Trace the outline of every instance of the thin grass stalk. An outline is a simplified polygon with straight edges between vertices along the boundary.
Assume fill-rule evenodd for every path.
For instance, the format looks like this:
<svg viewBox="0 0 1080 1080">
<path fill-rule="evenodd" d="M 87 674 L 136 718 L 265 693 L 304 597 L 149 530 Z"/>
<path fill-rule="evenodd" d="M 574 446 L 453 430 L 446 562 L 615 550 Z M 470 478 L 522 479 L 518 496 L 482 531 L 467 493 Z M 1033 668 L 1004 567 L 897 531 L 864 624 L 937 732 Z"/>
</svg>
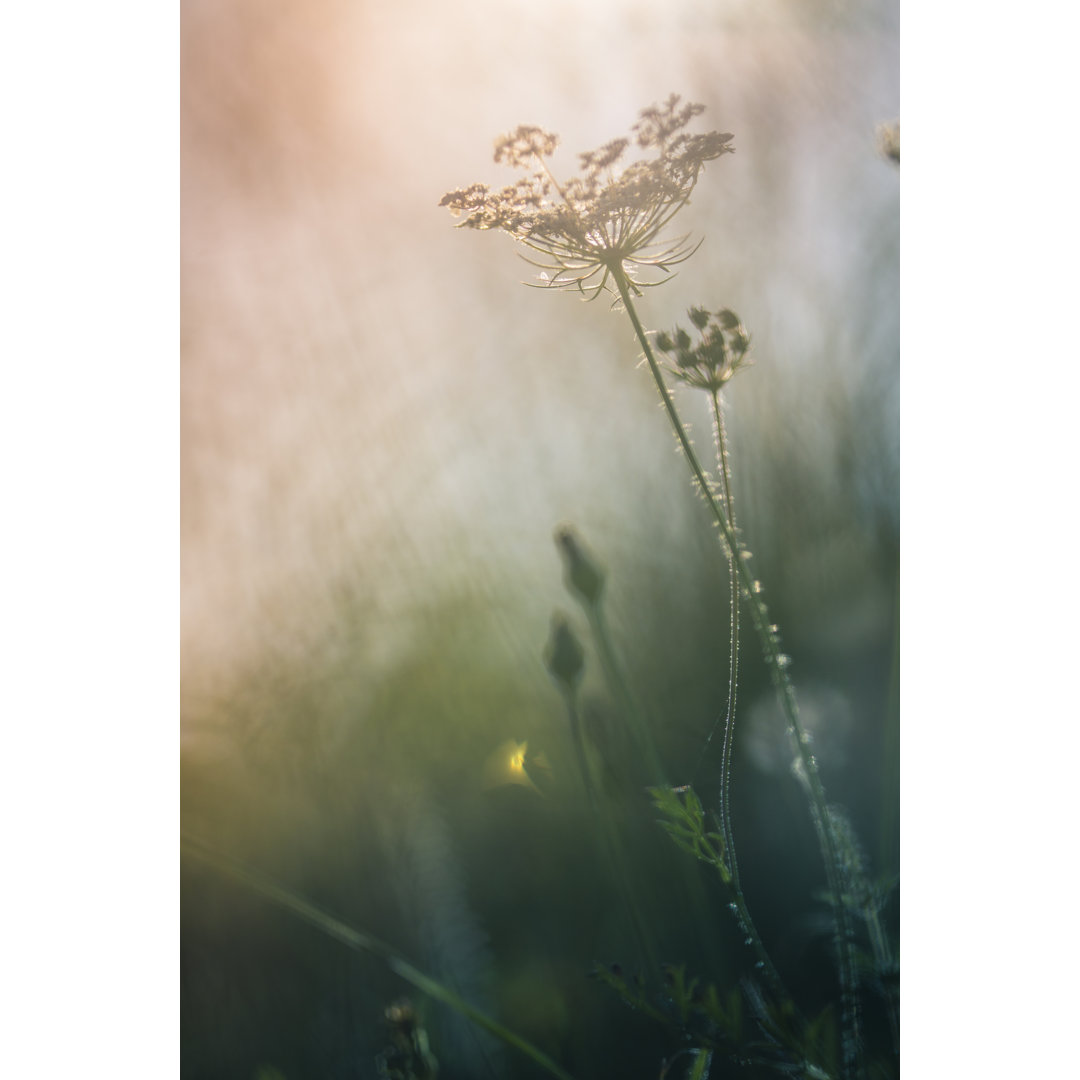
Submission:
<svg viewBox="0 0 1080 1080">
<path fill-rule="evenodd" d="M 575 697 L 572 693 L 563 693 L 570 729 L 590 808 L 597 826 L 602 849 L 629 917 L 643 963 L 651 970 L 658 970 L 659 964 L 648 928 L 648 923 L 643 914 L 633 886 L 616 826 L 599 793 L 589 763 Z"/>
<path fill-rule="evenodd" d="M 631 729 L 637 749 L 650 771 L 652 784 L 669 784 L 666 772 L 645 713 L 632 689 L 608 628 L 602 605 L 599 601 L 591 604 L 582 599 L 582 605 L 587 613 L 606 681 L 614 697 L 630 720 Z M 681 880 L 685 891 L 686 902 L 697 915 L 702 926 L 708 926 L 710 906 L 701 878 L 693 864 L 680 863 Z M 655 950 L 651 950 L 652 936 L 645 938 L 650 947 L 650 965 L 655 968 L 656 964 Z M 771 971 L 771 962 L 765 957 Z M 710 943 L 712 931 L 710 926 Z"/>
<path fill-rule="evenodd" d="M 667 783 L 665 771 L 647 720 L 632 691 L 622 665 L 618 659 L 601 605 L 597 603 L 584 605 L 597 650 L 597 654 L 608 685 L 630 726 L 638 750 L 650 771 L 650 782 L 655 783 Z"/>
<path fill-rule="evenodd" d="M 687 1075 L 687 1080 L 708 1080 L 709 1071 L 713 1056 L 713 1050 L 703 1048 L 696 1051 L 693 1064 Z"/>
<path fill-rule="evenodd" d="M 673 429 L 700 490 L 716 521 L 729 554 L 734 561 L 742 593 L 746 599 L 783 712 L 793 732 L 810 799 L 811 813 L 822 854 L 829 891 L 833 899 L 835 938 L 841 993 L 841 1039 L 842 1077 L 853 1080 L 858 1071 L 860 1044 L 853 929 L 842 900 L 842 882 L 839 855 L 831 828 L 828 806 L 814 757 L 809 750 L 809 737 L 801 721 L 793 686 L 787 671 L 788 658 L 781 653 L 778 638 L 769 621 L 767 609 L 759 594 L 760 585 L 750 574 L 746 557 L 702 467 L 667 387 L 645 331 L 635 309 L 625 271 L 620 267 L 613 268 L 612 276 L 641 346 Z"/>
</svg>

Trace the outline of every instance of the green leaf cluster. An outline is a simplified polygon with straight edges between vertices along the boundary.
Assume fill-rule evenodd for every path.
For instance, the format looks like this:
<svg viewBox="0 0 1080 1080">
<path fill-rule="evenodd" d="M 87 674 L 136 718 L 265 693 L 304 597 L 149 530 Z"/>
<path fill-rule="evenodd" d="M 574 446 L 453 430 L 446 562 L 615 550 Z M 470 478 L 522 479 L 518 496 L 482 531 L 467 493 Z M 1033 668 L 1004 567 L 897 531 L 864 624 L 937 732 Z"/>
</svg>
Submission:
<svg viewBox="0 0 1080 1080">
<path fill-rule="evenodd" d="M 655 787 L 647 789 L 660 816 L 659 824 L 672 838 L 679 848 L 694 857 L 716 868 L 725 884 L 731 884 L 732 874 L 726 855 L 726 845 L 721 832 L 707 828 L 705 813 L 699 798 L 689 785 L 677 788 Z"/>
</svg>

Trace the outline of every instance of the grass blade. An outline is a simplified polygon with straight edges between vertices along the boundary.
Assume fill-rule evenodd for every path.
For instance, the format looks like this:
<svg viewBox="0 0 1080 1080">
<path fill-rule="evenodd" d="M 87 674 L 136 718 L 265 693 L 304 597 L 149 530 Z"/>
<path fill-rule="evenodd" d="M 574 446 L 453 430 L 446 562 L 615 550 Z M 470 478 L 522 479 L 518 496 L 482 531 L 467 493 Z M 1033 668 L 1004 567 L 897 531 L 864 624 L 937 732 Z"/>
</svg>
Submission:
<svg viewBox="0 0 1080 1080">
<path fill-rule="evenodd" d="M 260 873 L 197 839 L 181 833 L 181 853 L 209 864 L 266 899 L 289 911 L 305 922 L 357 952 L 378 956 L 400 977 L 424 993 L 448 1006 L 529 1058 L 537 1065 L 559 1080 L 574 1079 L 554 1061 L 536 1047 L 466 1001 L 453 991 L 419 970 L 401 956 L 390 946 L 376 938 L 353 928 Z"/>
</svg>

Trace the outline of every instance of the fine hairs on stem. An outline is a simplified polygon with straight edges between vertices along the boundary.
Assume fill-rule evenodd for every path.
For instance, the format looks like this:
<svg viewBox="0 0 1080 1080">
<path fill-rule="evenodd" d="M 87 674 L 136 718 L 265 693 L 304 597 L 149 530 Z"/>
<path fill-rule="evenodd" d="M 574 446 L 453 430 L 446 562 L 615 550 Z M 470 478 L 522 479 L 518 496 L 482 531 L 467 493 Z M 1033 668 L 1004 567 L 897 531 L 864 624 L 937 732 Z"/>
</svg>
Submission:
<svg viewBox="0 0 1080 1080">
<path fill-rule="evenodd" d="M 784 715 L 792 733 L 825 870 L 834 923 L 834 943 L 840 986 L 841 1076 L 849 1080 L 861 1072 L 861 1040 L 854 932 L 845 899 L 845 865 L 839 836 L 799 710 L 777 628 L 772 622 L 736 530 L 730 464 L 719 391 L 746 360 L 749 338 L 736 315 L 726 308 L 715 314 L 693 307 L 688 314 L 703 340 L 695 349 L 686 330 L 656 336 L 657 348 L 676 357 L 675 377 L 710 394 L 715 425 L 720 483 L 715 484 L 704 469 L 682 421 L 634 302 L 645 289 L 670 279 L 672 267 L 685 261 L 698 249 L 684 237 L 666 238 L 665 228 L 689 200 L 707 162 L 734 152 L 731 133 L 689 134 L 684 129 L 704 108 L 672 94 L 663 104 L 644 109 L 632 130 L 645 158 L 622 165 L 631 140 L 619 138 L 580 156 L 582 175 L 559 183 L 546 162 L 559 144 L 556 136 L 537 127 L 523 126 L 496 141 L 495 161 L 532 172 L 514 184 L 493 192 L 480 183 L 448 193 L 440 203 L 461 219 L 458 227 L 503 230 L 530 251 L 529 262 L 542 268 L 541 287 L 575 289 L 589 300 L 609 291 L 629 318 L 674 433 L 697 486 L 717 526 L 732 585 L 728 657 L 728 699 L 722 748 L 718 846 L 709 843 L 698 810 L 676 801 L 663 804 L 672 814 L 685 816 L 673 833 L 683 837 L 697 856 L 716 863 L 734 898 L 732 905 L 775 995 L 790 1001 L 751 921 L 739 880 L 731 815 L 730 790 L 739 658 L 740 601 L 745 602 Z"/>
<path fill-rule="evenodd" d="M 798 754 L 806 778 L 812 816 L 822 853 L 835 921 L 835 944 L 840 977 L 844 1076 L 854 1076 L 858 1066 L 860 1036 L 854 935 L 850 917 L 841 900 L 843 890 L 840 855 L 824 790 L 813 755 L 809 751 L 810 738 L 801 720 L 788 668 L 790 660 L 780 650 L 778 629 L 770 623 L 759 583 L 748 571 L 749 553 L 740 547 L 732 521 L 727 517 L 698 458 L 667 387 L 648 338 L 640 322 L 627 288 L 616 274 L 620 294 L 644 352 L 671 423 L 696 482 L 722 534 L 730 564 L 734 566 L 743 598 L 747 601 L 781 705 L 795 737 Z M 707 338 L 700 349 L 680 356 L 680 368 L 689 372 L 685 381 L 708 389 L 710 373 L 714 379 L 713 394 L 742 366 L 748 340 L 743 332 L 737 340 L 743 349 L 736 349 L 727 366 L 714 362 L 715 343 Z M 733 321 L 738 325 L 737 316 L 725 309 L 717 318 L 722 326 Z M 738 895 L 743 895 L 733 874 L 733 884 Z M 724 741 L 732 732 L 730 722 Z M 731 777 L 724 775 L 725 788 Z"/>
<path fill-rule="evenodd" d="M 720 817 L 730 853 L 732 875 L 737 889 L 739 880 L 730 809 L 731 763 L 734 740 L 734 728 L 737 697 L 739 650 L 739 591 L 734 552 L 728 551 L 730 601 L 728 702 L 724 724 L 721 765 L 721 795 Z M 730 473 L 726 445 L 726 437 L 719 388 L 713 388 L 711 395 L 715 436 L 719 458 L 723 500 L 732 530 L 737 533 Z"/>
</svg>

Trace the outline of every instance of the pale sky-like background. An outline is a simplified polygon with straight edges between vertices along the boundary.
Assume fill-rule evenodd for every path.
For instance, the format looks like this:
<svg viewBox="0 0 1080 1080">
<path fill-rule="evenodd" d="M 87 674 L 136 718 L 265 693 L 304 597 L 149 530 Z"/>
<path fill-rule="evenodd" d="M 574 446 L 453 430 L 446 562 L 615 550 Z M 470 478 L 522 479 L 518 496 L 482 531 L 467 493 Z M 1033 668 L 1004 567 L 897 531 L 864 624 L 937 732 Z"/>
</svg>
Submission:
<svg viewBox="0 0 1080 1080">
<path fill-rule="evenodd" d="M 732 131 L 737 154 L 710 165 L 678 227 L 706 240 L 675 283 L 650 293 L 641 311 L 649 327 L 671 325 L 690 303 L 734 307 L 750 327 L 760 361 L 738 403 L 742 425 L 780 426 L 828 473 L 837 450 L 823 420 L 839 396 L 854 410 L 861 395 L 880 418 L 878 456 L 855 477 L 873 514 L 896 503 L 898 475 L 898 171 L 876 151 L 875 128 L 899 116 L 898 17 L 893 3 L 550 3 L 303 3 L 296 0 L 189 0 L 182 6 L 182 622 L 186 739 L 203 695 L 214 696 L 270 648 L 288 652 L 319 632 L 328 585 L 348 579 L 381 616 L 366 659 L 377 667 L 443 593 L 481 587 L 529 643 L 541 637 L 558 583 L 549 536 L 557 521 L 575 520 L 609 560 L 646 549 L 671 560 L 690 504 L 663 424 L 638 431 L 655 392 L 634 366 L 639 354 L 625 321 L 605 308 L 519 286 L 531 272 L 503 236 L 456 232 L 437 199 L 476 178 L 497 185 L 513 177 L 490 160 L 493 137 L 524 122 L 543 125 L 563 138 L 555 169 L 574 170 L 576 154 L 628 131 L 639 110 L 674 91 L 707 106 L 694 129 Z M 635 516 L 643 490 L 656 501 Z"/>
</svg>

